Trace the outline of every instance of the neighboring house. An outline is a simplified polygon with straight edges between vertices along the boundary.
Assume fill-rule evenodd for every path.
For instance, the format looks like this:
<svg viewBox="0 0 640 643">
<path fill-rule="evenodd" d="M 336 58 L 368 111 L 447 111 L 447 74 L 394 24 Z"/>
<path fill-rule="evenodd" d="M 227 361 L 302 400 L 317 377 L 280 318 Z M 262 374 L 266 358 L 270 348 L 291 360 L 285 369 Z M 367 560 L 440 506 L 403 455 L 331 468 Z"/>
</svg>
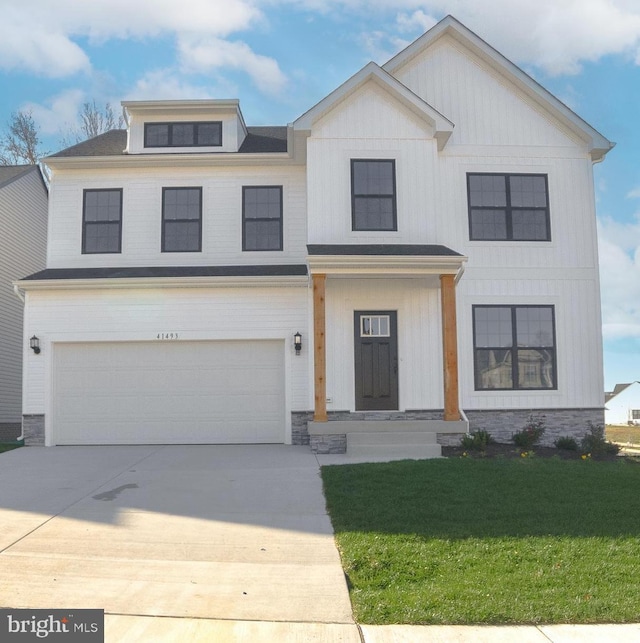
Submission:
<svg viewBox="0 0 640 643">
<path fill-rule="evenodd" d="M 607 425 L 640 425 L 640 382 L 636 381 L 635 382 L 623 384 L 617 384 L 612 392 L 605 394 L 605 421 Z"/>
<path fill-rule="evenodd" d="M 20 436 L 22 415 L 23 304 L 15 295 L 12 282 L 25 275 L 45 267 L 47 227 L 47 188 L 37 165 L 19 165 L 15 166 L 0 166 L 0 441 L 12 441 Z"/>
<path fill-rule="evenodd" d="M 315 451 L 352 451 L 359 442 L 409 440 L 411 454 L 424 441 L 452 442 L 468 429 L 484 429 L 505 440 L 534 413 L 545 414 L 549 441 L 560 434 L 583 435 L 589 422 L 603 422 L 600 300 L 592 165 L 603 159 L 613 145 L 541 86 L 453 18 L 447 17 L 382 67 L 372 62 L 287 127 L 246 127 L 237 100 L 125 101 L 126 131 L 113 131 L 51 156 L 50 228 L 47 268 L 18 282 L 27 302 L 26 337 L 38 337 L 39 355 L 25 346 L 24 430 L 29 443 L 62 444 L 208 443 L 310 443 Z"/>
</svg>

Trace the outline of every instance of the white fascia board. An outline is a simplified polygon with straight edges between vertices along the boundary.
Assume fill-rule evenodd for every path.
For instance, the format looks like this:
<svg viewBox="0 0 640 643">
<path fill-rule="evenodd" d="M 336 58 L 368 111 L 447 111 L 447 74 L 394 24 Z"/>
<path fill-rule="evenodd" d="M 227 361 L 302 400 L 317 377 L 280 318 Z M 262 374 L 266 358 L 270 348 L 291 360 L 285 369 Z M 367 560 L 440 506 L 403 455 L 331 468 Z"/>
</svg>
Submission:
<svg viewBox="0 0 640 643">
<path fill-rule="evenodd" d="M 220 152 L 192 154 L 188 153 L 134 154 L 126 154 L 114 156 L 56 157 L 48 157 L 45 164 L 53 169 L 129 168 L 172 167 L 240 166 L 245 165 L 288 165 L 303 162 L 295 159 L 292 152 L 252 153 Z"/>
<path fill-rule="evenodd" d="M 457 275 L 463 268 L 468 258 L 464 256 L 431 256 L 427 257 L 411 256 L 350 255 L 314 255 L 307 258 L 310 274 L 347 275 L 365 275 L 386 277 L 391 276 L 415 276 L 449 274 Z"/>
<path fill-rule="evenodd" d="M 586 143 L 593 162 L 601 161 L 604 157 L 615 145 L 585 121 L 525 72 L 464 25 L 449 15 L 382 66 L 385 71 L 392 75 L 400 68 L 444 35 L 448 34 L 488 64 L 498 73 L 514 84 L 530 98 Z"/>
<path fill-rule="evenodd" d="M 438 142 L 438 149 L 442 150 L 452 133 L 454 126 L 452 122 L 375 63 L 371 62 L 300 117 L 293 124 L 294 129 L 298 131 L 308 131 L 312 129 L 314 123 L 367 82 L 372 81 L 389 93 L 417 116 L 428 123 L 434 131 L 434 136 Z"/>
<path fill-rule="evenodd" d="M 231 110 L 236 109 L 239 111 L 239 99 L 193 99 L 191 100 L 159 100 L 137 101 L 121 101 L 121 106 L 130 113 L 134 111 L 162 111 L 181 112 L 215 110 Z"/>
<path fill-rule="evenodd" d="M 147 278 L 85 279 L 60 279 L 38 280 L 25 280 L 13 282 L 14 287 L 24 291 L 94 290 L 107 289 L 143 289 L 166 288 L 197 288 L 282 287 L 308 287 L 308 275 L 291 275 L 289 276 L 229 277 L 151 277 Z"/>
</svg>

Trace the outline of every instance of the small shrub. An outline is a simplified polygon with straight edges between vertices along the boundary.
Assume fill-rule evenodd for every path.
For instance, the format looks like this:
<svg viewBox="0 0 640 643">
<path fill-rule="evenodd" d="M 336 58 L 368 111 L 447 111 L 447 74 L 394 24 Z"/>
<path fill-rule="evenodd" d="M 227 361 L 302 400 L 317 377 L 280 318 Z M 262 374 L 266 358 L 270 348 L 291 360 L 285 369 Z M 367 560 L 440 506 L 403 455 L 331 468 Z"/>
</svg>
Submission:
<svg viewBox="0 0 640 643">
<path fill-rule="evenodd" d="M 461 445 L 464 449 L 469 450 L 484 452 L 489 444 L 492 444 L 494 441 L 489 432 L 482 430 L 472 433 L 464 435 L 461 440 Z"/>
<path fill-rule="evenodd" d="M 512 439 L 516 446 L 526 451 L 530 450 L 533 446 L 539 442 L 546 430 L 544 416 L 537 416 L 531 415 L 528 420 L 527 424 L 518 432 L 513 435 Z"/>
<path fill-rule="evenodd" d="M 605 437 L 605 426 L 600 424 L 596 425 L 590 422 L 588 431 L 583 438 L 581 442 L 581 448 L 583 453 L 595 457 L 607 455 L 615 455 L 619 452 L 620 448 L 617 444 L 607 441 Z"/>
<path fill-rule="evenodd" d="M 562 436 L 555 440 L 554 444 L 558 449 L 572 451 L 578 451 L 578 444 L 576 440 L 572 437 L 568 436 Z"/>
</svg>

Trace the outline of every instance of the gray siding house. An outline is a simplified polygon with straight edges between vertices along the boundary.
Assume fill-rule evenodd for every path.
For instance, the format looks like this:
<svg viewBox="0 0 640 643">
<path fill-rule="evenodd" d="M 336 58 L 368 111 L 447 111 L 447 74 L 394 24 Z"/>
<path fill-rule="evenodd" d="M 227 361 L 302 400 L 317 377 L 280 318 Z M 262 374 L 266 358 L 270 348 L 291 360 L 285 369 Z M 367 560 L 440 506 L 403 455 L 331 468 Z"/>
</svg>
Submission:
<svg viewBox="0 0 640 643">
<path fill-rule="evenodd" d="M 23 306 L 14 292 L 12 282 L 24 275 L 44 267 L 46 262 L 48 191 L 38 166 L 34 165 L 0 166 L 0 441 L 14 440 L 21 435 L 22 405 Z"/>
</svg>

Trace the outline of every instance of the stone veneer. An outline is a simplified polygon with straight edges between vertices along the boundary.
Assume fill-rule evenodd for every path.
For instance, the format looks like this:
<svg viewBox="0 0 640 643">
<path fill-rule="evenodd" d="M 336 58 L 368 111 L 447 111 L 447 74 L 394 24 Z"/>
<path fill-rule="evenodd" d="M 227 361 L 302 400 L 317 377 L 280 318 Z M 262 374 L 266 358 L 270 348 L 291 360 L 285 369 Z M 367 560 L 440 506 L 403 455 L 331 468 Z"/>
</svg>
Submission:
<svg viewBox="0 0 640 643">
<path fill-rule="evenodd" d="M 44 431 L 45 425 L 44 423 L 45 415 L 23 415 L 22 428 L 25 446 L 44 446 L 45 440 Z"/>
<path fill-rule="evenodd" d="M 469 424 L 469 431 L 487 430 L 496 442 L 511 443 L 513 434 L 525 426 L 531 416 L 544 418 L 546 430 L 540 444 L 544 446 L 553 446 L 556 439 L 561 436 L 570 436 L 579 441 L 589 429 L 589 424 L 604 424 L 604 408 L 592 408 L 590 409 L 550 409 L 520 410 L 506 409 L 465 411 Z M 292 443 L 299 445 L 309 444 L 313 453 L 346 453 L 346 434 L 342 433 L 309 436 L 307 425 L 313 418 L 313 412 L 292 412 Z M 443 414 L 443 410 L 409 410 L 411 411 L 366 412 L 332 411 L 328 412 L 328 422 L 334 421 L 391 420 L 441 420 Z M 457 446 L 463 434 L 455 433 L 437 433 L 437 442 L 443 446 Z"/>
<path fill-rule="evenodd" d="M 11 442 L 16 441 L 19 437 L 21 433 L 21 423 L 17 422 L 18 423 L 0 423 L 0 442 Z"/>
<path fill-rule="evenodd" d="M 543 418 L 546 430 L 540 442 L 540 446 L 553 446 L 556 439 L 561 436 L 571 436 L 579 442 L 589 429 L 589 424 L 604 425 L 604 408 L 575 409 L 491 410 L 464 410 L 470 425 L 470 432 L 481 430 L 488 431 L 496 442 L 505 443 L 511 443 L 513 434 L 521 430 L 527 423 L 530 417 Z"/>
</svg>

